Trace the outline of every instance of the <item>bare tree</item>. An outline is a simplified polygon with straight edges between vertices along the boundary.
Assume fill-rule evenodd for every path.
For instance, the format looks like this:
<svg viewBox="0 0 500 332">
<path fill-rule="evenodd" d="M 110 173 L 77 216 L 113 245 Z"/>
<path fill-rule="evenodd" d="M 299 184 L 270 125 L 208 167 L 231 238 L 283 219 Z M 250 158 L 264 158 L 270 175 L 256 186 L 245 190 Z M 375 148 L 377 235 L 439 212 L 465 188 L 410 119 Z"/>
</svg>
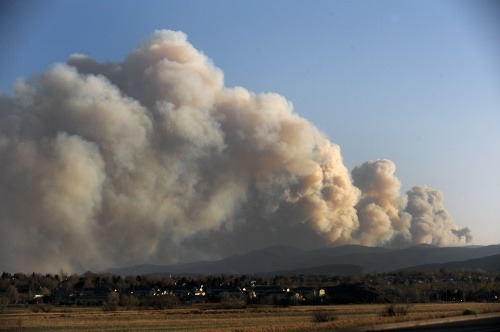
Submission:
<svg viewBox="0 0 500 332">
<path fill-rule="evenodd" d="M 103 310 L 108 311 L 116 311 L 118 308 L 118 306 L 120 298 L 118 293 L 113 291 L 108 294 L 107 300 L 103 305 Z"/>
<path fill-rule="evenodd" d="M 132 309 L 133 307 L 137 305 L 137 298 L 133 295 L 122 295 L 120 299 L 120 301 L 121 305 L 125 306 L 128 310 Z"/>
<path fill-rule="evenodd" d="M 0 297 L 0 312 L 3 312 L 6 308 L 9 302 L 9 299 L 6 297 Z"/>
<path fill-rule="evenodd" d="M 20 296 L 16 286 L 12 285 L 10 285 L 7 289 L 6 293 L 7 297 L 12 304 L 16 304 L 19 302 Z"/>
</svg>

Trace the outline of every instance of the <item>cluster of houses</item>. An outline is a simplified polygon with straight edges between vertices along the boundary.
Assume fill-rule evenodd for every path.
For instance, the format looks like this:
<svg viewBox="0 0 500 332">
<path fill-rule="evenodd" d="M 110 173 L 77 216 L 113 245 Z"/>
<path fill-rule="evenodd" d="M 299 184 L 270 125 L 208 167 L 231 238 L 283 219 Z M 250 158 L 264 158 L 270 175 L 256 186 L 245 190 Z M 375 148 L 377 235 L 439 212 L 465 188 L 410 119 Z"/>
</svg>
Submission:
<svg viewBox="0 0 500 332">
<path fill-rule="evenodd" d="M 108 286 L 104 286 L 91 288 L 81 288 L 77 286 L 70 289 L 66 287 L 65 282 L 61 282 L 58 288 L 53 290 L 51 296 L 37 297 L 33 299 L 39 302 L 43 301 L 55 304 L 68 305 L 72 304 L 89 306 L 98 305 L 102 305 L 109 297 L 110 293 L 115 292 L 122 296 L 133 297 L 139 301 L 165 297 L 175 298 L 179 303 L 186 304 L 213 302 L 215 303 L 235 299 L 243 300 L 248 303 L 260 303 L 264 301 L 267 304 L 271 304 L 291 302 L 295 303 L 306 302 L 319 301 L 327 295 L 327 289 L 314 287 L 305 287 L 287 288 L 276 285 L 259 285 L 252 283 L 246 286 L 227 285 L 223 285 L 208 287 L 204 285 L 190 287 L 186 285 L 173 285 L 164 287 L 156 286 L 152 287 L 140 286 L 131 287 L 124 289 L 114 289 Z"/>
<path fill-rule="evenodd" d="M 200 275 L 196 277 L 148 275 L 140 276 L 123 276 L 87 273 L 81 276 L 75 274 L 68 276 L 8 274 L 4 273 L 0 279 L 0 298 L 8 297 L 12 303 L 49 303 L 60 305 L 98 306 L 110 303 L 111 299 L 123 305 L 162 308 L 174 307 L 179 304 L 187 305 L 197 303 L 224 303 L 229 305 L 264 304 L 286 305 L 301 304 L 379 303 L 396 302 L 463 301 L 489 301 L 498 302 L 500 297 L 498 286 L 500 275 L 478 271 L 436 271 L 423 273 L 419 272 L 411 273 L 402 272 L 351 277 L 333 276 L 229 276 L 225 275 L 215 276 Z M 14 287 L 16 292 L 11 294 Z"/>
</svg>

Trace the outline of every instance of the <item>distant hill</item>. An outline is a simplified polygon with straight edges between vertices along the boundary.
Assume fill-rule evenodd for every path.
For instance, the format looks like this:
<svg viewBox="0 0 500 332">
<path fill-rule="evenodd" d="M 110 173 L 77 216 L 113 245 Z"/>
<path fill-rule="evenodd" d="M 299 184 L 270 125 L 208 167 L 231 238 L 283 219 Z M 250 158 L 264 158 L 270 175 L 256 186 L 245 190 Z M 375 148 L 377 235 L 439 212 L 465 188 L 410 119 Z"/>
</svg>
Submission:
<svg viewBox="0 0 500 332">
<path fill-rule="evenodd" d="M 405 271 L 432 271 L 440 269 L 453 270 L 458 270 L 462 269 L 469 270 L 474 270 L 481 269 L 490 272 L 500 272 L 500 254 L 479 258 L 463 261 L 456 261 L 444 263 L 436 264 L 429 264 L 413 266 L 402 270 Z"/>
<path fill-rule="evenodd" d="M 301 268 L 292 270 L 282 271 L 277 271 L 269 272 L 266 274 L 275 275 L 339 275 L 344 276 L 355 275 L 359 275 L 363 273 L 364 269 L 362 266 L 346 264 L 327 264 L 329 265 L 324 265 L 307 268 Z"/>
<path fill-rule="evenodd" d="M 430 245 L 418 245 L 402 249 L 393 249 L 352 245 L 324 248 L 309 251 L 305 251 L 288 246 L 278 245 L 214 261 L 204 261 L 164 266 L 158 265 L 140 265 L 128 267 L 109 269 L 105 272 L 125 275 L 130 274 L 146 274 L 161 273 L 184 274 L 219 274 L 223 273 L 230 274 L 274 273 L 295 271 L 299 274 L 342 274 L 346 275 L 359 274 L 360 268 L 368 273 L 393 271 L 420 265 L 437 264 L 470 260 L 500 254 L 500 245 L 494 245 L 480 247 L 476 246 L 456 247 L 438 247 Z"/>
</svg>

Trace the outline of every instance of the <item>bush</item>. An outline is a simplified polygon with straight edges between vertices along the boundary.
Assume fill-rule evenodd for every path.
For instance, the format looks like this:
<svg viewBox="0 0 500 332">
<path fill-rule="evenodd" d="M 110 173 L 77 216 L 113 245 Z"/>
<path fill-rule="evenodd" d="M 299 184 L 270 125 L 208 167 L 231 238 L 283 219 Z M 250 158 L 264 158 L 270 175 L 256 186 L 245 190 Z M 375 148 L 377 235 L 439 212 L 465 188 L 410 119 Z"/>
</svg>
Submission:
<svg viewBox="0 0 500 332">
<path fill-rule="evenodd" d="M 12 285 L 10 285 L 7 289 L 6 293 L 7 297 L 10 301 L 10 303 L 15 304 L 17 304 L 18 303 L 20 299 L 20 295 L 16 287 Z"/>
<path fill-rule="evenodd" d="M 469 309 L 465 309 L 463 312 L 463 315 L 476 315 L 477 313 L 473 310 Z"/>
<path fill-rule="evenodd" d="M 49 304 L 37 304 L 30 307 L 30 308 L 32 312 L 37 313 L 40 311 L 46 313 L 48 313 L 52 311 L 53 307 Z"/>
<path fill-rule="evenodd" d="M 172 295 L 163 295 L 159 296 L 155 296 L 151 297 L 148 301 L 149 305 L 153 307 L 153 309 L 158 310 L 172 309 L 178 305 L 179 304 L 179 300 L 176 296 Z"/>
<path fill-rule="evenodd" d="M 5 310 L 7 307 L 10 301 L 9 300 L 7 297 L 0 297 L 0 312 L 6 311 Z"/>
<path fill-rule="evenodd" d="M 229 294 L 230 293 L 224 292 L 221 297 L 220 308 L 223 309 L 238 309 L 245 308 L 246 306 L 246 301 L 243 299 L 238 297 L 234 297 Z"/>
<path fill-rule="evenodd" d="M 317 311 L 313 312 L 313 321 L 318 323 L 322 323 L 331 321 L 338 320 L 338 315 L 335 314 L 329 311 Z"/>
<path fill-rule="evenodd" d="M 387 317 L 403 316 L 407 315 L 411 306 L 409 305 L 401 305 L 391 304 L 386 307 L 382 313 L 382 316 Z"/>
<path fill-rule="evenodd" d="M 133 295 L 122 295 L 120 299 L 120 304 L 124 306 L 129 310 L 130 310 L 137 305 L 138 301 L 136 297 Z"/>
<path fill-rule="evenodd" d="M 119 299 L 119 294 L 115 292 L 111 292 L 108 294 L 107 301 L 103 303 L 103 310 L 106 311 L 115 311 L 118 309 Z"/>
</svg>

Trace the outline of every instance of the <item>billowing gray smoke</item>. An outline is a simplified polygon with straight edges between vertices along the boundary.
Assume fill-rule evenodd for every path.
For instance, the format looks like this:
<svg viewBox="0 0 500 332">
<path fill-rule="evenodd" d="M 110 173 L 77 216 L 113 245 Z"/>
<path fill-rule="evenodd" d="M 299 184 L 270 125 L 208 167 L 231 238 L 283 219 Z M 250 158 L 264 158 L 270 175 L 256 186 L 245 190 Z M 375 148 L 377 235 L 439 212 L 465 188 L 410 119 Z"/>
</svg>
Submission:
<svg viewBox="0 0 500 332">
<path fill-rule="evenodd" d="M 356 206 L 359 223 L 359 227 L 353 237 L 356 241 L 366 245 L 389 245 L 398 246 L 408 244 L 428 243 L 442 246 L 464 244 L 473 241 L 468 228 L 459 229 L 454 223 L 450 215 L 445 209 L 443 205 L 441 192 L 422 186 L 414 186 L 404 195 L 400 194 L 401 183 L 394 174 L 396 168 L 393 162 L 389 160 L 378 160 L 376 161 L 369 161 L 355 167 L 352 172 L 353 184 L 361 190 L 361 196 Z"/>
<path fill-rule="evenodd" d="M 365 163 L 352 171 L 353 183 L 342 161 L 339 147 L 331 142 L 310 123 L 293 112 L 291 104 L 277 94 L 254 94 L 242 88 L 224 88 L 222 72 L 190 44 L 182 32 L 157 31 L 148 40 L 119 63 L 99 63 L 83 55 L 73 55 L 66 64 L 58 64 L 42 74 L 16 83 L 13 97 L 0 96 L 0 256 L 1 268 L 11 271 L 48 271 L 93 269 L 146 262 L 169 263 L 184 259 L 210 258 L 278 243 L 312 247 L 317 245 L 356 243 L 371 245 L 397 245 L 417 243 L 431 243 L 440 245 L 463 244 L 471 240 L 468 229 L 458 229 L 442 205 L 441 193 L 425 187 L 416 187 L 400 196 L 400 182 L 394 175 L 395 165 L 387 159 Z"/>
</svg>

